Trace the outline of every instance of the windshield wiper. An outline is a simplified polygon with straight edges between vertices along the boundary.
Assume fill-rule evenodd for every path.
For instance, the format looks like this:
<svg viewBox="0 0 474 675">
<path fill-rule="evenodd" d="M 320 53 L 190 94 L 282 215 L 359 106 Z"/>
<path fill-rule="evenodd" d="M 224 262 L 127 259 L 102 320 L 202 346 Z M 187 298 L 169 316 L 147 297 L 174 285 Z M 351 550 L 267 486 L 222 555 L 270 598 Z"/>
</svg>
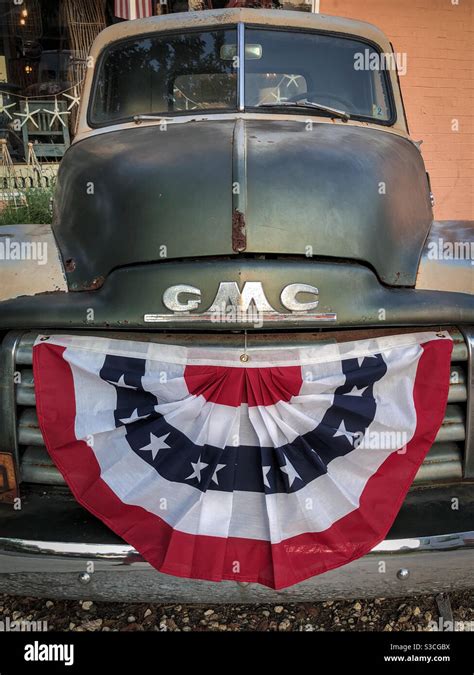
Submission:
<svg viewBox="0 0 474 675">
<path fill-rule="evenodd" d="M 256 107 L 263 107 L 282 108 L 293 107 L 299 109 L 313 109 L 323 111 L 340 118 L 347 122 L 351 117 L 348 112 L 327 106 L 303 98 L 297 101 L 285 101 L 261 104 Z"/>
<path fill-rule="evenodd" d="M 148 120 L 160 120 L 164 118 L 172 116 L 172 112 L 167 111 L 160 114 L 137 114 L 133 116 L 133 122 L 137 123 Z"/>
</svg>

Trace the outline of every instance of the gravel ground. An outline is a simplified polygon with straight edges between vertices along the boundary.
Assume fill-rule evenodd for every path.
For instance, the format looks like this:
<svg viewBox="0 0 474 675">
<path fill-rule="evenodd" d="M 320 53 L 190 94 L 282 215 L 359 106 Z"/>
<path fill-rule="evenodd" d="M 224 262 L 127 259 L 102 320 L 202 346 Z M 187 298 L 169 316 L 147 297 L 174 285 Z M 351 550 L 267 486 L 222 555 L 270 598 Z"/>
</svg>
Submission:
<svg viewBox="0 0 474 675">
<path fill-rule="evenodd" d="M 65 601 L 28 598 L 0 595 L 0 621 L 6 622 L 8 616 L 10 621 L 46 621 L 49 630 L 68 631 L 284 631 L 427 631 L 432 630 L 428 622 L 440 619 L 435 596 L 412 596 L 408 598 L 364 600 L 346 602 L 336 601 L 314 603 L 275 605 L 172 605 L 107 603 L 93 602 L 86 599 L 79 601 Z M 474 622 L 474 592 L 450 594 L 454 621 Z"/>
</svg>

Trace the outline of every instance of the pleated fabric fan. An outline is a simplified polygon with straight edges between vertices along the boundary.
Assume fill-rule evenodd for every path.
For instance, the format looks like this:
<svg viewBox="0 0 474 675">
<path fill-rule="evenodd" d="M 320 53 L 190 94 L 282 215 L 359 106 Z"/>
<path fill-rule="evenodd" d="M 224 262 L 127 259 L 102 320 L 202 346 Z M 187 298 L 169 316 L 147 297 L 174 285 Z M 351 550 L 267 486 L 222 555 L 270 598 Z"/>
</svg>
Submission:
<svg viewBox="0 0 474 675">
<path fill-rule="evenodd" d="M 256 582 L 279 589 L 347 563 L 367 553 L 387 535 L 411 483 L 441 425 L 447 401 L 452 343 L 448 332 L 397 335 L 342 343 L 270 349 L 249 349 L 244 363 L 239 349 L 188 347 L 86 336 L 39 336 L 34 347 L 34 373 L 39 421 L 47 449 L 78 501 L 131 545 L 159 571 L 181 577 Z"/>
</svg>

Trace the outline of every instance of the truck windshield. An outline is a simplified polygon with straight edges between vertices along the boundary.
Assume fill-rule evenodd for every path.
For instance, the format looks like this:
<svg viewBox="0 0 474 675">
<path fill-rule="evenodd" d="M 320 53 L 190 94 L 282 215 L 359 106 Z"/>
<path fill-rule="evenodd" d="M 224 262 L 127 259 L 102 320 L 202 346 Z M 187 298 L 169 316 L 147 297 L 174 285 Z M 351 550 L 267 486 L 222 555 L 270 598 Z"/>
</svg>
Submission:
<svg viewBox="0 0 474 675">
<path fill-rule="evenodd" d="M 288 114 L 308 114 L 308 106 L 294 104 L 303 101 L 321 105 L 317 114 L 331 115 L 330 108 L 347 113 L 347 117 L 388 122 L 392 115 L 385 74 L 381 68 L 379 54 L 372 46 L 360 40 L 319 33 L 246 27 L 245 36 L 244 78 L 240 78 L 236 28 L 197 32 L 143 36 L 117 43 L 108 48 L 100 61 L 90 112 L 91 123 L 95 125 L 111 124 L 129 120 L 142 115 L 185 114 L 191 111 L 230 112 L 242 107 L 257 112 L 284 112 Z M 239 90 L 239 80 L 244 82 L 243 91 Z"/>
</svg>

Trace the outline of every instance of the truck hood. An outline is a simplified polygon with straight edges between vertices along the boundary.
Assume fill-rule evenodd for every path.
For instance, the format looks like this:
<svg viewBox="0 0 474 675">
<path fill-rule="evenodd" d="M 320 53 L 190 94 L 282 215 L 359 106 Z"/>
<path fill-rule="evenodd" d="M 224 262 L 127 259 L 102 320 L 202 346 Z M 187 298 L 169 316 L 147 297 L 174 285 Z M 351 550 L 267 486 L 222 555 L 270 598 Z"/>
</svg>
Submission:
<svg viewBox="0 0 474 675">
<path fill-rule="evenodd" d="M 166 128 L 155 125 L 95 134 L 71 146 L 60 166 L 54 213 L 53 229 L 63 258 L 71 291 L 99 287 L 111 270 L 131 264 L 174 259 L 257 254 L 289 255 L 356 260 L 372 268 L 381 281 L 389 285 L 414 286 L 422 248 L 432 221 L 427 180 L 421 155 L 413 143 L 389 131 L 338 123 L 308 123 L 304 117 L 293 120 L 211 120 L 166 124 Z"/>
</svg>

